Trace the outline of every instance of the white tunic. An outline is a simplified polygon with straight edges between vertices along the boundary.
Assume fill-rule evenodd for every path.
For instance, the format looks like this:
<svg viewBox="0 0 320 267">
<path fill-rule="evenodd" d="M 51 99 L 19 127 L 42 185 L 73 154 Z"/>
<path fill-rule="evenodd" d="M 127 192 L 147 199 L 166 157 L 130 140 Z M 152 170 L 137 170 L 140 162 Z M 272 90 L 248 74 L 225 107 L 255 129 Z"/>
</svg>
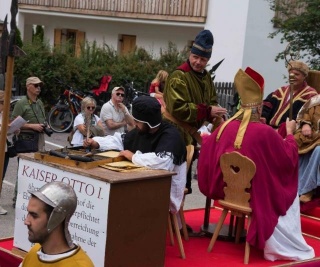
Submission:
<svg viewBox="0 0 320 267">
<path fill-rule="evenodd" d="M 301 229 L 300 212 L 299 198 L 298 194 L 293 203 L 287 211 L 286 216 L 280 216 L 277 224 L 272 235 L 266 242 L 264 250 L 264 258 L 271 261 L 280 260 L 304 260 L 312 258 L 315 256 L 314 249 L 306 243 L 302 235 Z"/>
</svg>

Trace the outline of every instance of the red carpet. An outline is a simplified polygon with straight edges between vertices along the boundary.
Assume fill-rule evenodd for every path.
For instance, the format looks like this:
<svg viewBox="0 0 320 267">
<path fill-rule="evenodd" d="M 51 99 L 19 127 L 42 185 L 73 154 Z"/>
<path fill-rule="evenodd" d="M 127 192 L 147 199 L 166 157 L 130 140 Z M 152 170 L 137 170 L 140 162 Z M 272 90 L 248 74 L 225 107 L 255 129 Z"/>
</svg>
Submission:
<svg viewBox="0 0 320 267">
<path fill-rule="evenodd" d="M 173 246 L 170 245 L 169 238 L 167 241 L 165 267 L 205 267 L 209 266 L 230 267 L 244 266 L 243 262 L 244 252 L 244 243 L 236 244 L 232 242 L 222 241 L 218 240 L 213 248 L 212 252 L 208 253 L 207 250 L 210 240 L 208 237 L 190 237 L 189 241 L 183 240 L 184 247 L 186 256 L 185 260 L 181 259 L 177 243 Z M 276 266 L 292 262 L 290 261 L 280 261 L 272 262 L 264 260 L 262 251 L 256 249 L 251 247 L 249 261 L 249 265 L 254 266 Z M 200 231 L 200 226 L 203 224 L 204 210 L 199 210 L 185 211 L 186 222 L 192 227 L 195 232 Z M 316 257 L 320 257 L 320 239 L 305 236 L 307 243 L 314 248 Z M 213 209 L 212 208 L 210 216 L 210 222 L 217 222 L 221 210 Z M 312 231 L 319 233 L 320 226 L 320 222 L 317 224 L 312 224 Z M 312 266 L 320 266 L 320 260 L 317 264 Z"/>
<path fill-rule="evenodd" d="M 8 238 L 6 239 L 2 239 L 0 242 L 0 266 L 3 267 L 18 267 L 22 260 L 21 259 L 10 252 L 12 248 L 13 244 L 13 240 L 12 238 Z"/>
<path fill-rule="evenodd" d="M 185 260 L 181 259 L 177 243 L 172 247 L 167 239 L 165 267 L 210 267 L 214 266 L 225 267 L 233 267 L 244 266 L 243 262 L 244 252 L 244 243 L 238 244 L 234 244 L 233 242 L 221 241 L 217 241 L 211 253 L 207 253 L 207 248 L 211 239 L 207 237 L 190 237 L 189 241 L 183 241 L 186 256 Z M 318 238 L 307 236 L 305 238 L 308 244 L 314 248 L 316 257 L 320 257 L 320 220 L 319 218 L 311 218 L 303 215 L 301 219 L 303 232 L 317 236 Z M 0 241 L 0 263 L 1 267 L 17 267 L 21 260 L 16 257 L 8 255 L 3 249 L 12 250 L 13 239 L 8 239 Z M 256 249 L 251 247 L 249 261 L 249 265 L 257 267 L 276 266 L 294 262 L 286 261 L 280 261 L 272 262 L 264 260 L 262 251 Z M 200 227 L 203 223 L 204 209 L 198 210 L 185 211 L 186 222 L 192 227 L 195 232 L 200 232 Z M 210 215 L 210 222 L 217 222 L 219 216 L 222 211 L 212 208 Z M 320 258 L 319 258 L 317 262 L 312 261 L 298 266 L 301 267 L 311 267 L 320 266 Z M 313 213 L 308 215 L 316 215 L 319 210 L 313 210 Z M 226 223 L 230 220 L 226 219 Z"/>
<path fill-rule="evenodd" d="M 320 218 L 320 198 L 316 198 L 311 201 L 306 203 L 301 203 L 300 209 L 301 211 L 301 213 L 312 216 Z"/>
</svg>

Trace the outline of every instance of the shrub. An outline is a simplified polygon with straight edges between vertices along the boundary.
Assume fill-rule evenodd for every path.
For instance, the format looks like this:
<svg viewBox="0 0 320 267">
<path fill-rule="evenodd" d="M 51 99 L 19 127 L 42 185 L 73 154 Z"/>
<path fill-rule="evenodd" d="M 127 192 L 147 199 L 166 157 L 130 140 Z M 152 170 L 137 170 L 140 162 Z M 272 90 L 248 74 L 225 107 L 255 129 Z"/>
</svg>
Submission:
<svg viewBox="0 0 320 267">
<path fill-rule="evenodd" d="M 81 51 L 79 56 L 75 57 L 73 51 L 68 43 L 54 48 L 50 47 L 49 43 L 38 38 L 34 38 L 32 42 L 25 42 L 23 46 L 26 56 L 16 58 L 15 69 L 15 76 L 19 79 L 21 88 L 25 88 L 25 80 L 30 76 L 37 76 L 46 83 L 42 90 L 41 97 L 48 108 L 53 104 L 64 89 L 56 81 L 57 78 L 72 87 L 82 91 L 87 91 L 98 85 L 101 77 L 106 74 L 110 74 L 113 78 L 110 87 L 124 85 L 128 82 L 134 82 L 134 86 L 137 90 L 144 91 L 148 89 L 147 85 L 156 75 L 159 69 L 164 69 L 170 73 L 187 58 L 186 51 L 178 51 L 176 47 L 173 43 L 168 43 L 168 48 L 161 51 L 159 58 L 153 58 L 147 51 L 142 48 L 137 48 L 131 53 L 124 55 L 118 55 L 116 51 L 105 44 L 101 47 L 96 44 L 96 42 L 90 43 L 86 42 L 81 47 Z"/>
</svg>

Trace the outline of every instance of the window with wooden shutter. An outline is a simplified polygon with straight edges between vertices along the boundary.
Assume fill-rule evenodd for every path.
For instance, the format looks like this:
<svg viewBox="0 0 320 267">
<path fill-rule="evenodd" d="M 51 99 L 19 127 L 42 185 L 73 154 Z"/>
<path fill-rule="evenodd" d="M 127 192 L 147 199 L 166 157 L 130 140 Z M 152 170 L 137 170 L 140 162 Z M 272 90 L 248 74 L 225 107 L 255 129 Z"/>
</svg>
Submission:
<svg viewBox="0 0 320 267">
<path fill-rule="evenodd" d="M 57 47 L 61 45 L 61 33 L 62 33 L 61 29 L 55 29 L 54 32 L 54 47 Z"/>
<path fill-rule="evenodd" d="M 77 31 L 76 34 L 75 52 L 75 55 L 78 56 L 80 55 L 81 51 L 81 45 L 83 45 L 85 40 L 85 32 L 79 31 Z"/>
<path fill-rule="evenodd" d="M 81 46 L 85 41 L 85 32 L 80 31 L 71 29 L 55 29 L 54 32 L 54 46 L 57 47 L 62 45 L 63 44 L 67 44 L 63 49 L 67 48 L 69 52 L 73 53 L 74 55 L 79 56 L 81 52 Z"/>
<path fill-rule="evenodd" d="M 122 37 L 120 41 L 120 54 L 124 55 L 134 51 L 136 47 L 136 36 L 132 35 L 122 35 Z"/>
</svg>

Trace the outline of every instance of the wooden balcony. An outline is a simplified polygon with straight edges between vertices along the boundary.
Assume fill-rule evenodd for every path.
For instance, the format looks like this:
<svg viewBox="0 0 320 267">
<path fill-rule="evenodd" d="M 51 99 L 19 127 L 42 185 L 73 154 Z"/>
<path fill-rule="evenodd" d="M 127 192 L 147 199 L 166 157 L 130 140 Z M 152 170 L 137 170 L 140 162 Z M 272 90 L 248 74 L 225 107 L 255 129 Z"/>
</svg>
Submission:
<svg viewBox="0 0 320 267">
<path fill-rule="evenodd" d="M 19 0 L 19 10 L 27 9 L 30 10 L 43 11 L 58 12 L 75 14 L 99 16 L 133 19 L 160 20 L 179 22 L 204 23 L 207 17 L 208 1 L 210 0 Z"/>
</svg>

